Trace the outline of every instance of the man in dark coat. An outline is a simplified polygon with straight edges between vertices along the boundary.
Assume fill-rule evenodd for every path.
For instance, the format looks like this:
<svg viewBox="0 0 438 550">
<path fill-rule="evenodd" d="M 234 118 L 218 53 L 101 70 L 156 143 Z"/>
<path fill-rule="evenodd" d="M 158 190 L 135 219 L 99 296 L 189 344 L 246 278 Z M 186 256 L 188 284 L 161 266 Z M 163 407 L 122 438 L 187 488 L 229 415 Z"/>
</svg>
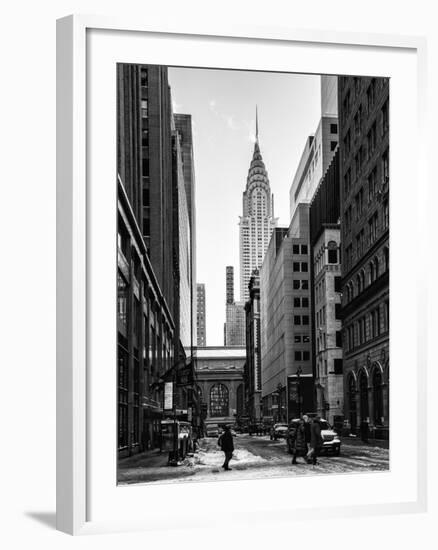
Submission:
<svg viewBox="0 0 438 550">
<path fill-rule="evenodd" d="M 321 434 L 321 426 L 320 421 L 318 417 L 315 417 L 310 425 L 310 440 L 309 451 L 307 457 L 309 463 L 317 464 L 317 458 L 322 448 L 323 444 L 323 438 Z"/>
<path fill-rule="evenodd" d="M 299 422 L 293 422 L 290 434 L 293 452 L 292 464 L 297 464 L 297 456 L 306 457 L 308 450 L 308 445 L 310 441 L 310 430 L 309 419 L 307 415 L 303 415 L 302 419 L 299 420 Z"/>
<path fill-rule="evenodd" d="M 221 448 L 225 455 L 225 460 L 222 468 L 227 471 L 232 470 L 229 467 L 229 462 L 232 457 L 234 449 L 233 441 L 233 437 L 229 426 L 224 426 L 224 432 L 220 438 L 220 444 Z"/>
</svg>

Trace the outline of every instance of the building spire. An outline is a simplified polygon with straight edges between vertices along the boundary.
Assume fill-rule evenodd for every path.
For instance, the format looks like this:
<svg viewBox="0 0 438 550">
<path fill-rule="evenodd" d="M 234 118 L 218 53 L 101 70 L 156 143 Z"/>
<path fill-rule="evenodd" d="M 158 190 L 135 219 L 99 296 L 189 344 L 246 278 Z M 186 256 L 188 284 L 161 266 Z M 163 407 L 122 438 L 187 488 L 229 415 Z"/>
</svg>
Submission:
<svg viewBox="0 0 438 550">
<path fill-rule="evenodd" d="M 258 107 L 256 103 L 256 141 L 258 144 Z"/>
</svg>

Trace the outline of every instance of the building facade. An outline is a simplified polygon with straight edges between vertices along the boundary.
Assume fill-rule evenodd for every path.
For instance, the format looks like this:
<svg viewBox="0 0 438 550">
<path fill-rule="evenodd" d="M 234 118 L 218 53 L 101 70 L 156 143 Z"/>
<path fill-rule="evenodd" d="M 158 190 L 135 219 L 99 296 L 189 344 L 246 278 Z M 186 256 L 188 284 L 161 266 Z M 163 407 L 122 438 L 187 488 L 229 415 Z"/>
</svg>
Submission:
<svg viewBox="0 0 438 550">
<path fill-rule="evenodd" d="M 230 346 L 245 347 L 245 342 L 246 332 L 244 303 L 239 301 L 234 300 L 234 266 L 226 266 L 226 321 L 224 325 L 224 346 Z"/>
<path fill-rule="evenodd" d="M 342 330 L 341 312 L 341 276 L 340 207 L 339 154 L 336 148 L 336 153 L 319 186 L 312 200 L 310 208 L 310 236 L 313 262 L 312 269 L 312 293 L 315 393 L 316 412 L 333 424 L 342 427 L 344 408 Z"/>
<path fill-rule="evenodd" d="M 190 308 L 191 253 L 190 246 L 191 239 L 180 144 L 174 123 L 166 67 L 148 65 L 117 64 L 117 179 L 118 201 L 118 254 L 117 277 L 118 313 L 118 449 L 120 458 L 158 445 L 164 402 L 164 380 L 173 380 L 173 403 L 181 410 L 187 410 L 193 400 L 194 367 L 184 345 L 189 344 L 190 325 L 194 323 Z M 192 370 L 191 383 L 177 383 L 180 368 Z"/>
<path fill-rule="evenodd" d="M 337 91 L 337 76 L 323 76 L 321 78 L 321 118 L 314 135 L 308 137 L 289 192 L 290 210 L 290 218 L 292 219 L 298 204 L 310 202 L 320 182 L 331 162 L 338 143 Z"/>
<path fill-rule="evenodd" d="M 249 300 L 245 303 L 246 321 L 246 359 L 244 372 L 245 384 L 245 396 L 246 410 L 251 422 L 257 422 L 261 420 L 262 416 L 261 381 L 261 342 L 260 319 L 260 275 L 258 270 L 255 270 L 251 277 L 249 285 Z"/>
<path fill-rule="evenodd" d="M 197 347 L 206 347 L 206 301 L 205 284 L 201 283 L 197 283 Z"/>
<path fill-rule="evenodd" d="M 196 376 L 197 380 L 197 392 L 204 412 L 203 417 L 204 426 L 211 423 L 224 424 L 233 424 L 238 421 L 240 417 L 244 415 L 244 382 L 243 378 L 245 358 L 245 348 L 209 347 L 198 349 L 197 354 Z"/>
<path fill-rule="evenodd" d="M 309 205 L 304 203 L 299 205 L 288 228 L 275 228 L 260 273 L 261 333 L 261 370 L 263 417 L 277 421 L 287 421 L 304 412 L 313 411 L 313 373 L 311 355 L 312 350 L 310 272 Z"/>
<path fill-rule="evenodd" d="M 344 363 L 345 413 L 349 430 L 355 433 L 366 425 L 376 437 L 388 437 L 389 431 L 389 93 L 389 78 L 339 77 L 338 83 L 339 95 L 338 101 L 340 132 L 341 221 L 342 233 L 342 310 L 344 330 Z"/>
<path fill-rule="evenodd" d="M 197 312 L 196 261 L 196 205 L 195 200 L 196 192 L 194 162 L 194 154 L 192 124 L 192 118 L 190 114 L 174 113 L 174 124 L 179 137 L 180 154 L 185 191 L 185 198 L 187 206 L 190 237 L 190 291 L 191 313 L 192 319 L 196 319 Z M 197 341 L 197 325 L 194 321 L 191 325 L 191 333 L 190 337 L 191 345 L 195 345 Z"/>
<path fill-rule="evenodd" d="M 258 120 L 256 114 L 256 138 L 253 155 L 248 174 L 246 188 L 243 194 L 243 214 L 240 218 L 239 224 L 240 244 L 240 301 L 247 302 L 249 295 L 248 286 L 252 272 L 261 266 L 274 228 L 278 222 L 274 215 L 274 201 L 271 192 L 268 174 L 265 167 L 260 150 L 258 136 Z"/>
</svg>

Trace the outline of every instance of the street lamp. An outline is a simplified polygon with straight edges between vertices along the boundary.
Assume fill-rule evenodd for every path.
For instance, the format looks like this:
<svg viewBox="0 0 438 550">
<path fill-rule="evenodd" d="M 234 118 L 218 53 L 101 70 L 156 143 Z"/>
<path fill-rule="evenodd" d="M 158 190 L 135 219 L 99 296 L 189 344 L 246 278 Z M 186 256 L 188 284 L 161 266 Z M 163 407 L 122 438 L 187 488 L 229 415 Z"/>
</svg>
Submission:
<svg viewBox="0 0 438 550">
<path fill-rule="evenodd" d="M 297 379 L 297 383 L 298 403 L 298 416 L 301 417 L 301 382 L 300 378 L 302 373 L 302 369 L 301 366 L 299 366 L 296 372 Z"/>
<path fill-rule="evenodd" d="M 281 422 L 282 416 L 282 391 L 283 387 L 281 382 L 279 382 L 277 386 L 278 394 L 278 410 L 279 422 Z"/>
</svg>

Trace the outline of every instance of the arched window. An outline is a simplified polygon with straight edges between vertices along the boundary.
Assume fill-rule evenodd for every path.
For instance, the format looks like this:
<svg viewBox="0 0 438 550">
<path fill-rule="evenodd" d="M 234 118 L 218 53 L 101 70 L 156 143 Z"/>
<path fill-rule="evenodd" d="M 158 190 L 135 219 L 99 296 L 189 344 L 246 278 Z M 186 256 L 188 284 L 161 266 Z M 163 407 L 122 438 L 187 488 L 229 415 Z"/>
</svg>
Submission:
<svg viewBox="0 0 438 550">
<path fill-rule="evenodd" d="M 334 241 L 329 241 L 327 245 L 328 251 L 328 263 L 330 264 L 334 264 L 338 263 L 338 258 L 337 243 Z"/>
<path fill-rule="evenodd" d="M 348 394 L 349 416 L 350 424 L 352 433 L 354 433 L 357 427 L 357 418 L 356 395 L 356 383 L 353 375 L 350 375 L 349 379 L 348 388 Z"/>
<path fill-rule="evenodd" d="M 390 248 L 386 247 L 384 249 L 384 270 L 387 271 L 389 270 L 389 249 Z"/>
<path fill-rule="evenodd" d="M 229 392 L 227 387 L 223 384 L 215 384 L 210 391 L 210 417 L 221 417 L 229 415 Z"/>
<path fill-rule="evenodd" d="M 383 415 L 383 403 L 382 380 L 382 374 L 379 368 L 376 366 L 374 370 L 372 380 L 373 392 L 374 414 L 374 421 L 377 425 L 381 424 Z"/>
<path fill-rule="evenodd" d="M 375 275 L 374 264 L 373 262 L 370 262 L 369 267 L 369 280 L 371 285 L 373 283 L 375 279 Z"/>
<path fill-rule="evenodd" d="M 361 278 L 359 274 L 358 274 L 356 278 L 357 288 L 357 294 L 359 295 L 361 293 L 362 289 Z"/>
<path fill-rule="evenodd" d="M 368 379 L 365 371 L 362 371 L 359 380 L 360 402 L 360 410 L 361 420 L 366 420 L 369 416 L 369 412 L 368 389 Z"/>
<path fill-rule="evenodd" d="M 379 276 L 379 262 L 377 257 L 375 257 L 374 262 L 375 274 L 375 278 L 376 280 Z"/>
</svg>

